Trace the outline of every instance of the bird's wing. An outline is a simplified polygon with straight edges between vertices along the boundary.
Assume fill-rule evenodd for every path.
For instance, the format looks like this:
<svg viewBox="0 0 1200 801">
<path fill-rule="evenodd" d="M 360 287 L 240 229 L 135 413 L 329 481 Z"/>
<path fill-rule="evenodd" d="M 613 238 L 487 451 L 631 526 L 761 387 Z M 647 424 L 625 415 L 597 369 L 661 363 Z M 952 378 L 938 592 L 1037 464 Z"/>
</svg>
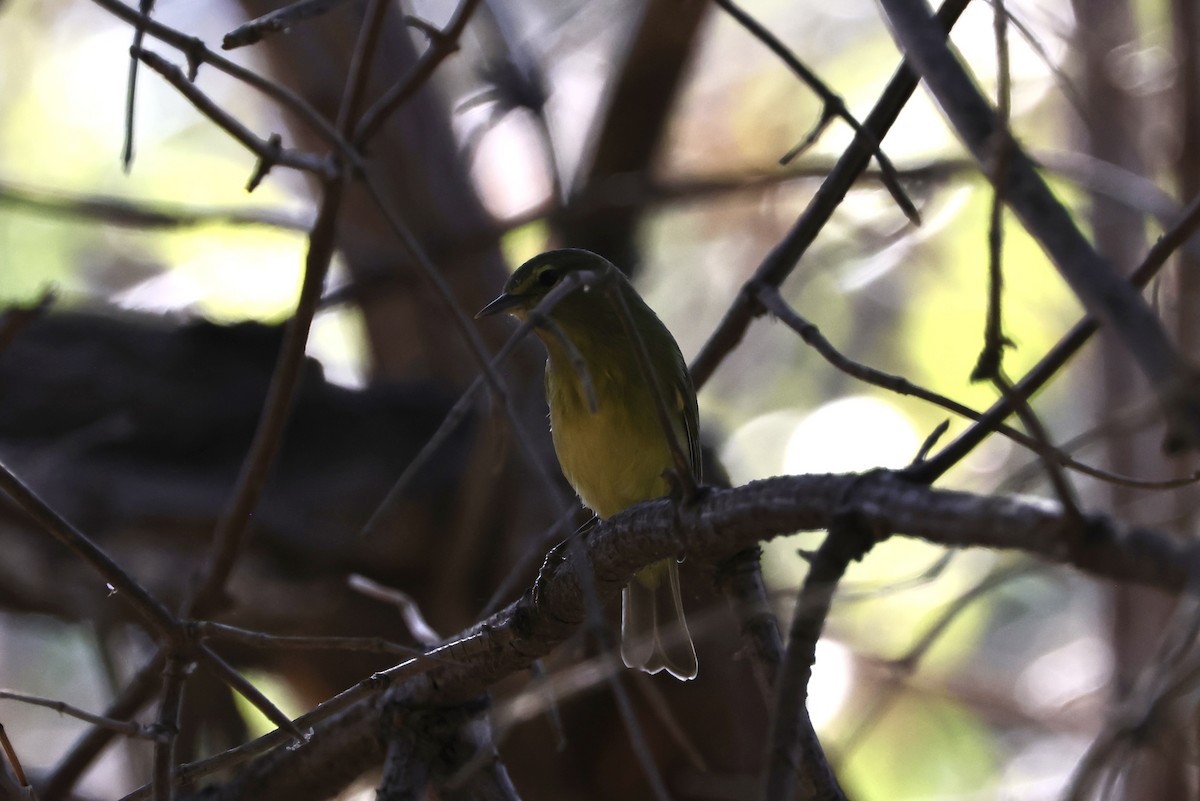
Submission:
<svg viewBox="0 0 1200 801">
<path fill-rule="evenodd" d="M 684 363 L 675 388 L 677 410 L 682 422 L 682 435 L 685 439 L 681 444 L 686 446 L 694 478 L 698 484 L 702 481 L 702 465 L 698 418 L 698 405 L 695 392 L 692 385 L 686 364 Z"/>
</svg>

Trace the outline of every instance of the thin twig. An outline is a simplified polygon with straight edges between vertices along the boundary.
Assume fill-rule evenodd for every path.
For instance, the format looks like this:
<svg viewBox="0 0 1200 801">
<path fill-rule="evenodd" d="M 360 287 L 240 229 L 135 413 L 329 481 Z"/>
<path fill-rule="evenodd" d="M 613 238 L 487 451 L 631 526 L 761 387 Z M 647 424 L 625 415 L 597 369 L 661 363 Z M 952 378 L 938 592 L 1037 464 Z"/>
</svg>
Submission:
<svg viewBox="0 0 1200 801">
<path fill-rule="evenodd" d="M 912 464 L 917 464 L 923 462 L 936 444 L 946 432 L 949 429 L 950 421 L 947 419 L 941 421 L 926 437 L 922 442 L 913 460 Z"/>
<path fill-rule="evenodd" d="M 322 703 L 293 721 L 296 727 L 305 731 L 368 698 L 377 696 L 392 686 L 427 673 L 439 664 L 460 662 L 490 645 L 483 635 L 471 635 L 443 645 L 418 659 L 410 659 L 385 671 L 376 673 Z M 176 772 L 176 779 L 182 783 L 189 783 L 210 775 L 245 763 L 292 741 L 292 736 L 279 728 L 256 739 L 206 759 L 180 766 Z M 150 786 L 143 786 L 125 796 L 121 801 L 142 801 L 149 797 Z"/>
<path fill-rule="evenodd" d="M 206 639 L 221 639 L 235 642 L 252 647 L 267 649 L 306 650 L 332 650 L 412 656 L 423 656 L 426 650 L 391 642 L 381 637 L 352 637 L 275 635 L 210 621 L 198 621 L 190 624 L 199 637 Z"/>
<path fill-rule="evenodd" d="M 822 544 L 813 557 L 802 587 L 798 594 L 770 717 L 767 760 L 762 787 L 762 801 L 790 801 L 794 799 L 829 801 L 845 801 L 845 797 L 823 753 L 806 708 L 808 685 L 815 658 L 815 651 L 838 584 L 850 563 L 859 559 L 872 548 L 877 538 L 871 526 L 850 504 L 857 485 L 852 482 L 846 486 Z"/>
<path fill-rule="evenodd" d="M 192 663 L 177 650 L 167 656 L 163 670 L 162 695 L 159 708 L 157 726 L 162 735 L 154 744 L 151 787 L 155 801 L 170 801 L 174 798 L 176 785 L 174 777 L 176 745 L 178 740 L 180 716 L 186 680 L 193 667 Z"/>
<path fill-rule="evenodd" d="M 403 621 L 413 639 L 427 647 L 433 646 L 445 640 L 427 622 L 416 601 L 409 595 L 398 589 L 381 584 L 361 575 L 355 574 L 348 579 L 349 587 L 373 599 L 393 605 L 399 610 Z M 423 649 L 420 655 L 426 654 Z"/>
<path fill-rule="evenodd" d="M 916 397 L 982 425 L 987 415 L 911 382 L 903 377 L 881 371 L 854 361 L 842 354 L 824 337 L 819 328 L 791 308 L 774 287 L 761 285 L 756 288 L 755 296 L 765 309 L 794 331 L 832 366 L 857 379 L 900 395 Z M 1102 481 L 1118 484 L 1140 484 L 1135 480 L 1106 471 L 1076 460 L 1060 449 L 1050 448 L 1035 437 L 998 422 L 992 430 L 1022 445 L 1042 458 L 1052 458 L 1055 463 Z M 927 469 L 922 461 L 910 469 L 922 473 Z M 1162 482 L 1148 482 L 1151 487 L 1161 486 Z M 1181 483 L 1191 483 L 1196 479 L 1188 478 Z"/>
<path fill-rule="evenodd" d="M 1045 567 L 1039 564 L 1026 562 L 997 570 L 989 574 L 946 607 L 904 655 L 892 661 L 892 666 L 896 669 L 911 673 L 919 662 L 945 631 L 971 604 L 985 595 L 1015 580 L 1043 571 Z"/>
<path fill-rule="evenodd" d="M 205 644 L 201 644 L 195 649 L 201 663 L 212 671 L 217 678 L 240 695 L 260 712 L 272 723 L 301 742 L 305 736 L 291 719 L 274 705 L 269 698 Z"/>
<path fill-rule="evenodd" d="M 1024 150 L 1013 140 L 1010 147 L 1004 198 L 1031 236 L 1042 245 L 1061 275 L 1091 315 L 1112 329 L 1151 384 L 1161 403 L 1168 427 L 1167 448 L 1200 447 L 1200 374 L 1186 361 L 1167 336 L 1164 327 L 1146 301 L 1088 242 L 1063 204 L 1055 197 Z M 938 106 L 980 164 L 989 164 L 994 137 L 1002 134 L 995 114 L 947 43 L 945 33 L 930 16 L 923 0 L 881 0 L 893 35 L 938 100 Z"/>
<path fill-rule="evenodd" d="M 309 102 L 290 90 L 208 49 L 202 40 L 165 25 L 117 0 L 91 0 L 98 6 L 149 35 L 182 52 L 186 57 L 190 66 L 190 72 L 194 74 L 199 64 L 207 64 L 274 99 L 292 112 L 352 164 L 351 158 L 355 156 L 354 149 Z"/>
<path fill-rule="evenodd" d="M 492 737 L 491 726 L 487 719 L 474 721 L 460 728 L 460 747 L 473 749 L 473 756 L 462 764 L 454 773 L 438 783 L 437 794 L 444 801 L 522 801 L 497 751 Z"/>
<path fill-rule="evenodd" d="M 41 790 L 44 801 L 57 801 L 68 796 L 73 786 L 114 736 L 114 732 L 106 728 L 90 728 L 71 748 L 62 758 L 42 784 Z M 129 719 L 149 700 L 160 683 L 160 676 L 164 662 L 165 649 L 160 649 L 138 671 L 128 682 L 122 692 L 105 710 L 104 718 L 122 720 Z"/>
<path fill-rule="evenodd" d="M 557 711 L 563 702 L 594 689 L 607 681 L 607 674 L 627 670 L 612 654 L 601 654 L 547 674 L 532 662 L 530 669 L 533 680 L 518 693 L 496 704 L 490 715 L 495 732 L 502 737 L 519 725 L 546 714 L 554 725 L 559 749 L 566 748 L 566 741 L 559 727 L 561 723 Z"/>
<path fill-rule="evenodd" d="M 358 111 L 365 95 L 372 65 L 384 26 L 385 16 L 390 6 L 385 0 L 371 0 L 367 6 L 348 68 L 346 82 L 335 120 L 335 127 L 342 137 L 348 138 L 358 117 Z"/>
<path fill-rule="evenodd" d="M 995 404 L 972 426 L 931 459 L 912 469 L 913 478 L 931 483 L 960 461 L 990 434 L 1001 421 L 1013 411 L 1012 403 L 1016 398 L 1027 399 L 1056 375 L 1062 367 L 1091 337 L 1099 328 L 1093 317 L 1086 317 L 1070 330 L 1013 388 L 1013 398 L 1003 398 Z M 1145 258 L 1128 280 L 1131 285 L 1142 288 L 1158 273 L 1170 256 L 1183 245 L 1200 226 L 1200 195 L 1196 195 L 1182 215 L 1179 222 L 1167 230 L 1149 250 Z"/>
<path fill-rule="evenodd" d="M 479 381 L 487 386 L 493 397 L 503 408 L 527 461 L 550 496 L 557 498 L 560 509 L 573 502 L 547 467 L 534 445 L 535 438 L 526 435 L 519 413 L 503 379 L 498 372 L 478 331 L 465 314 L 445 277 L 436 267 L 409 226 L 404 221 L 372 175 L 364 172 L 362 179 L 376 207 L 399 242 L 405 256 L 416 266 L 418 275 L 427 282 L 461 336 L 481 370 L 481 378 L 469 387 L 465 395 L 479 390 Z M 456 413 L 465 415 L 467 401 L 464 396 L 455 405 L 447 419 Z M 385 504 L 399 496 L 398 488 L 406 481 L 403 475 L 390 492 Z M 414 462 L 430 456 L 434 450 L 428 442 Z M 377 522 L 382 505 L 364 528 L 364 532 Z M 543 304 L 553 295 L 553 291 L 543 298 Z"/>
<path fill-rule="evenodd" d="M 829 176 L 835 163 L 810 160 L 784 170 L 767 173 L 743 170 L 694 176 L 659 178 L 652 176 L 620 176 L 620 194 L 641 207 L 752 192 L 783 186 L 802 181 L 823 180 Z M 1169 194 L 1147 179 L 1113 164 L 1076 152 L 1038 150 L 1034 155 L 1046 171 L 1128 208 L 1153 216 L 1164 229 L 1179 218 L 1180 208 Z M 941 186 L 956 176 L 976 177 L 979 165 L 972 159 L 945 158 L 897 170 L 903 181 L 922 186 Z M 499 232 L 504 233 L 554 216 L 556 201 L 550 200 L 501 220 Z M 582 213 L 603 203 L 612 195 L 607 182 L 617 183 L 616 179 L 597 181 L 572 200 L 572 206 Z M 865 168 L 856 183 L 881 181 L 879 169 Z M 1185 251 L 1200 256 L 1200 242 L 1187 241 L 1180 247 Z M 488 232 L 488 242 L 496 233 Z"/>
<path fill-rule="evenodd" d="M 622 676 L 626 675 L 626 671 L 611 671 L 607 674 L 609 687 L 616 703 L 620 718 L 630 740 L 629 745 L 650 786 L 651 791 L 656 801 L 671 801 L 671 796 L 646 738 L 645 733 L 634 711 L 631 700 L 622 682 Z M 609 649 L 613 652 L 610 642 Z"/>
<path fill-rule="evenodd" d="M 1152 490 L 1176 489 L 1200 482 L 1200 469 L 1181 477 L 1166 479 L 1141 479 L 1105 470 L 1102 476 L 1095 476 L 1103 481 L 1116 485 L 1135 489 Z M 1136 430 L 1125 425 L 1117 425 L 1110 421 L 1103 421 L 1066 440 L 1057 446 L 1056 452 L 1069 455 L 1103 437 Z M 999 492 L 1017 492 L 1043 470 L 1041 458 L 1035 456 L 1035 460 L 1021 468 L 1011 471 L 995 490 Z"/>
<path fill-rule="evenodd" d="M 17 781 L 22 788 L 29 788 L 30 786 L 21 762 L 8 736 L 3 724 L 0 724 L 0 745 Z"/>
<path fill-rule="evenodd" d="M 417 477 L 428 462 L 467 417 L 473 406 L 475 397 L 484 385 L 484 377 L 477 377 L 462 393 L 434 432 L 404 469 L 362 527 L 357 535 L 360 539 L 370 537 L 378 533 L 387 514 L 403 496 L 412 481 Z"/>
<path fill-rule="evenodd" d="M 969 419 L 976 420 L 982 417 L 980 413 L 958 402 L 915 384 L 902 376 L 887 373 L 851 360 L 835 348 L 821 332 L 817 326 L 795 311 L 774 286 L 757 285 L 751 291 L 756 300 L 777 319 L 791 329 L 833 367 L 850 376 L 866 383 L 883 388 L 900 395 L 915 397 Z M 1014 429 L 1006 429 L 1004 434 L 1023 444 L 1033 445 L 1024 435 Z"/>
<path fill-rule="evenodd" d="M 845 197 L 851 187 L 870 162 L 874 149 L 871 143 L 881 141 L 916 88 L 919 79 L 906 64 L 901 64 L 864 123 L 863 130 L 843 153 L 805 210 L 781 242 L 777 244 L 762 262 L 732 304 L 691 365 L 692 378 L 697 391 L 705 384 L 725 358 L 741 342 L 750 324 L 763 310 L 756 297 L 754 288 L 763 284 L 778 287 L 792 271 Z M 938 13 L 939 22 L 948 30 L 968 4 L 970 0 L 946 0 Z"/>
<path fill-rule="evenodd" d="M 337 218 L 344 185 L 343 181 L 336 180 L 326 183 L 325 193 L 311 234 L 300 298 L 294 315 L 288 323 L 254 438 L 243 461 L 236 485 L 217 525 L 202 580 L 192 591 L 184 605 L 184 615 L 188 617 L 204 617 L 220 605 L 219 596 L 242 549 L 242 543 L 275 456 L 279 448 L 302 372 L 306 341 L 336 241 Z"/>
<path fill-rule="evenodd" d="M 210 225 L 243 226 L 265 226 L 292 231 L 308 231 L 313 221 L 305 216 L 274 209 L 245 209 L 237 207 L 196 207 L 179 204 L 141 201 L 110 195 L 61 192 L 19 185 L 0 180 L 0 204 L 9 204 L 28 213 L 58 218 L 92 220 L 115 226 L 142 229 L 176 229 Z"/>
<path fill-rule="evenodd" d="M 475 396 L 489 380 L 493 380 L 493 392 L 504 389 L 496 369 L 532 330 L 548 319 L 549 312 L 570 293 L 597 280 L 599 276 L 591 272 L 571 272 L 543 298 L 494 356 L 484 361 L 483 374 L 471 383 L 447 413 L 439 427 L 408 464 L 360 531 L 359 536 L 366 537 L 374 533 L 382 522 L 387 511 L 391 509 L 427 462 L 448 439 L 458 425 L 465 419 L 473 404 Z M 519 421 L 506 391 L 501 394 L 511 423 L 518 430 L 518 439 L 527 442 L 520 434 Z M 549 487 L 557 489 L 559 485 L 552 480 L 535 454 L 526 452 L 531 464 L 542 467 L 543 479 Z M 477 340 L 479 336 L 472 329 L 468 341 Z M 451 301 L 455 314 L 462 314 L 456 303 Z"/>
<path fill-rule="evenodd" d="M 343 4 L 347 0 L 300 0 L 272 11 L 240 26 L 223 37 L 221 49 L 230 50 L 257 43 L 276 33 L 285 32 L 298 23 L 318 17 Z"/>
<path fill-rule="evenodd" d="M 1009 8 L 1005 8 L 1006 24 L 1010 25 L 1019 33 L 1041 62 L 1047 72 L 1053 76 L 1056 86 L 1080 119 L 1084 118 L 1085 103 L 1077 86 L 1062 65 L 1064 63 L 1052 56 L 1035 31 Z M 995 7 L 997 0 L 984 0 Z"/>
<path fill-rule="evenodd" d="M 823 102 L 823 111 L 819 121 L 810 133 L 801 142 L 780 160 L 780 164 L 787 164 L 813 145 L 833 118 L 841 118 L 857 133 L 866 139 L 880 168 L 882 182 L 907 218 L 915 225 L 921 225 L 920 213 L 901 185 L 897 171 L 871 132 L 860 123 L 847 108 L 842 98 L 833 91 L 768 29 L 730 0 L 714 0 L 718 6 L 733 18 L 748 32 L 779 57 Z"/>
<path fill-rule="evenodd" d="M 190 594 L 184 604 L 187 616 L 198 616 L 218 604 L 220 595 L 238 557 L 251 517 L 263 490 L 269 470 L 278 452 L 302 373 L 307 339 L 337 241 L 338 220 L 346 181 L 343 176 L 326 177 L 318 213 L 310 235 L 301 293 L 294 315 L 288 324 L 253 441 L 243 461 L 236 486 L 216 528 L 203 578 Z M 363 93 L 368 71 L 387 4 L 381 0 L 374 0 L 364 18 L 338 116 L 340 135 L 344 136 L 352 124 L 352 113 Z"/>
<path fill-rule="evenodd" d="M 770 700 L 777 682 L 778 671 L 783 659 L 784 648 L 778 621 L 767 593 L 761 570 L 761 549 L 756 546 L 739 552 L 718 567 L 716 581 L 733 610 L 739 624 L 741 636 L 750 655 L 764 698 Z"/>
<path fill-rule="evenodd" d="M 111 594 L 115 594 L 129 605 L 150 631 L 165 640 L 178 643 L 183 639 L 179 623 L 170 611 L 133 578 L 103 550 L 61 516 L 5 466 L 0 463 L 0 489 L 43 530 L 93 568 L 107 584 Z"/>
<path fill-rule="evenodd" d="M 328 179 L 331 175 L 331 169 L 327 159 L 310 154 L 281 148 L 274 137 L 268 140 L 261 139 L 193 84 L 180 68 L 153 52 L 139 48 L 131 48 L 131 54 L 157 72 L 190 101 L 202 113 L 224 130 L 233 138 L 257 156 L 262 167 L 255 173 L 259 178 L 273 165 L 278 164 Z"/>
<path fill-rule="evenodd" d="M 622 672 L 614 669 L 603 672 L 617 708 L 618 713 L 630 741 L 629 745 L 650 786 L 651 791 L 656 801 L 672 801 L 664 780 L 651 751 L 643 729 L 635 713 L 628 693 L 622 681 Z M 581 537 L 569 537 L 566 542 L 567 549 L 579 567 L 576 574 L 580 584 L 586 625 L 598 644 L 607 661 L 615 667 L 617 650 L 611 641 L 609 630 L 604 621 L 600 598 L 596 583 L 596 576 Z"/>
<path fill-rule="evenodd" d="M 59 700 L 41 697 L 12 690 L 0 689 L 0 699 L 18 701 L 26 704 L 43 707 L 109 730 L 126 737 L 144 739 L 156 739 L 161 735 L 154 727 L 134 722 L 116 719 L 89 712 Z"/>
<path fill-rule="evenodd" d="M 131 55 L 127 78 L 125 113 L 124 124 L 124 137 L 121 158 L 124 173 L 130 173 L 134 155 L 134 134 L 136 91 L 138 71 L 138 59 Z M 145 34 L 145 28 L 140 24 L 135 27 L 132 47 L 139 49 L 143 46 Z M 155 5 L 155 0 L 139 0 L 139 14 L 148 19 Z"/>
<path fill-rule="evenodd" d="M 1016 579 L 1029 575 L 1043 567 L 1030 563 L 1024 563 L 992 572 L 949 604 L 918 638 L 912 647 L 901 656 L 886 663 L 893 672 L 901 677 L 911 676 L 917 669 L 922 659 L 954 621 L 977 600 L 994 590 Z M 844 762 L 899 697 L 890 687 L 883 687 L 869 700 L 854 727 L 841 743 L 839 758 Z"/>
<path fill-rule="evenodd" d="M 1004 218 L 1005 193 L 1009 184 L 1009 173 L 1017 148 L 1010 131 L 1011 99 L 1011 82 L 1007 28 L 1008 16 L 1004 0 L 994 0 L 994 34 L 998 68 L 997 109 L 997 130 L 992 134 L 990 146 L 993 152 L 989 177 L 993 188 L 988 233 L 988 301 L 983 347 L 971 376 L 972 381 L 990 381 L 1004 397 L 1012 397 L 1016 413 L 1036 443 L 1035 451 L 1043 463 L 1051 484 L 1068 515 L 1074 519 L 1081 534 L 1085 522 L 1074 490 L 1061 469 L 1059 462 L 1064 454 L 1053 446 L 1047 432 L 1028 401 L 1014 396 L 1012 385 L 1003 371 L 1004 350 L 1013 343 L 1003 333 L 1002 315 Z"/>
<path fill-rule="evenodd" d="M 182 607 L 186 616 L 205 615 L 222 604 L 224 587 L 240 553 L 251 517 L 261 495 L 270 468 L 279 448 L 302 372 L 308 334 L 334 250 L 345 177 L 322 161 L 322 200 L 310 236 L 300 297 L 295 314 L 287 327 L 260 419 L 228 504 L 217 524 L 201 579 L 189 590 Z M 187 672 L 176 668 L 183 658 L 178 650 L 168 657 L 161 720 L 170 740 L 156 746 L 153 788 L 156 799 L 170 799 L 174 761 L 174 730 Z M 354 62 L 356 67 L 348 77 L 339 118 L 343 138 L 349 126 L 348 118 L 361 94 L 385 3 L 376 0 L 365 18 Z M 200 644 L 195 651 L 220 677 L 292 737 L 302 738 L 301 730 L 254 687 L 206 646 Z M 178 89 L 238 139 L 240 125 L 218 108 L 205 109 L 206 98 L 193 87 L 178 69 L 146 51 L 138 51 L 139 57 L 165 74 Z M 252 186 L 275 161 L 278 142 L 274 137 L 269 150 L 260 155 L 262 166 L 251 180 Z"/>
<path fill-rule="evenodd" d="M 1037 444 L 1035 452 L 1041 460 L 1053 489 L 1066 514 L 1074 521 L 1081 537 L 1087 520 L 1080 507 L 1076 491 L 1064 475 L 1059 463 L 1065 455 L 1051 443 L 1048 433 L 1028 401 L 1015 396 L 1012 384 L 1001 371 L 993 377 L 993 382 L 998 388 L 1003 396 L 1011 396 L 1015 412 Z"/>
<path fill-rule="evenodd" d="M 1003 0 L 994 0 L 994 26 L 998 68 L 997 110 L 998 126 L 991 143 L 994 156 L 991 172 L 992 195 L 989 218 L 988 239 L 988 298 L 983 347 L 971 376 L 972 381 L 999 381 L 1004 349 L 1013 343 L 1003 334 L 1002 309 L 1003 286 L 1004 194 L 1012 150 L 1014 146 L 1009 129 L 1011 97 L 1009 55 L 1007 39 L 1007 16 Z"/>
<path fill-rule="evenodd" d="M 673 710 L 665 697 L 660 684 L 650 675 L 640 671 L 626 671 L 624 675 L 629 676 L 634 687 L 645 701 L 667 737 L 682 754 L 691 768 L 701 774 L 710 773 L 711 769 L 700 748 Z"/>
<path fill-rule="evenodd" d="M 458 41 L 480 0 L 462 0 L 451 17 L 444 30 L 434 35 L 432 31 L 426 31 L 430 36 L 430 45 L 403 78 L 389 89 L 370 107 L 363 114 L 350 138 L 357 148 L 364 148 L 373 136 L 398 108 L 412 96 L 427 82 L 439 64 L 458 49 Z"/>
<path fill-rule="evenodd" d="M 567 739 L 561 711 L 560 699 L 545 688 L 548 683 L 548 674 L 543 660 L 536 660 L 529 667 L 530 680 L 528 692 L 538 694 L 543 700 L 546 721 L 554 735 L 556 750 L 561 754 L 567 747 Z M 625 669 L 622 664 L 619 669 Z M 615 661 L 610 659 L 609 664 Z M 490 722 L 493 718 L 489 715 Z"/>
<path fill-rule="evenodd" d="M 592 379 L 587 363 L 574 343 L 553 317 L 545 315 L 540 325 L 548 330 L 562 347 L 580 383 L 591 414 L 596 414 L 600 410 Z"/>
</svg>

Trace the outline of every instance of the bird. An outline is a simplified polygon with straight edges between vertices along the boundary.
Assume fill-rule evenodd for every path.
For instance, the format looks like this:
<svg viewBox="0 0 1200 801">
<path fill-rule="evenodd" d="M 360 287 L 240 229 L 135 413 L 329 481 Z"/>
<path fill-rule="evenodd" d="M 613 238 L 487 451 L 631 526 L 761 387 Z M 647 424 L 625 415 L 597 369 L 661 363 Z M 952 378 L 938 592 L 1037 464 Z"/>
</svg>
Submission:
<svg viewBox="0 0 1200 801">
<path fill-rule="evenodd" d="M 638 358 L 638 342 L 627 333 L 618 304 L 600 285 L 576 289 L 560 299 L 532 329 L 546 348 L 545 388 L 553 443 L 562 472 L 585 506 L 604 520 L 638 503 L 671 494 L 666 475 L 676 465 L 653 388 Z M 588 250 L 569 248 L 544 252 L 523 263 L 505 283 L 502 293 L 478 313 L 479 318 L 506 312 L 524 322 L 540 301 L 572 273 L 595 271 L 604 274 L 626 306 L 665 401 L 673 437 L 686 456 L 694 481 L 701 477 L 697 397 L 685 362 L 675 338 L 620 271 L 603 257 Z M 622 591 L 621 656 L 625 666 L 654 674 L 664 670 L 679 680 L 692 680 L 698 673 L 697 658 L 682 606 L 677 560 L 670 557 L 639 570 Z"/>
</svg>

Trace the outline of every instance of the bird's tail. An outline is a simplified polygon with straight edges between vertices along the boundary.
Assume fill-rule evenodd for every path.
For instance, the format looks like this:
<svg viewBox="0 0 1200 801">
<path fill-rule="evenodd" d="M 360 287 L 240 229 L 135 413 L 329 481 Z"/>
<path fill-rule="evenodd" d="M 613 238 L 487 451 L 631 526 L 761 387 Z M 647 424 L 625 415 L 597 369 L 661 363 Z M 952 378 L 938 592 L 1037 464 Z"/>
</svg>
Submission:
<svg viewBox="0 0 1200 801">
<path fill-rule="evenodd" d="M 679 680 L 691 680 L 697 675 L 697 658 L 682 607 L 677 565 L 674 559 L 666 559 L 639 571 L 622 591 L 621 657 L 626 666 L 653 674 L 665 669 Z"/>
</svg>

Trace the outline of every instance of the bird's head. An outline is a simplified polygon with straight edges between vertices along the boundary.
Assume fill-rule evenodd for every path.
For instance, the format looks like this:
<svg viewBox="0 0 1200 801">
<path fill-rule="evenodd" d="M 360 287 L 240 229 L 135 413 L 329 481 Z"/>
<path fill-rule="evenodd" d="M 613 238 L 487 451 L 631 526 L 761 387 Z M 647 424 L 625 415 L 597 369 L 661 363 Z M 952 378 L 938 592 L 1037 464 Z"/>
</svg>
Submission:
<svg viewBox="0 0 1200 801">
<path fill-rule="evenodd" d="M 523 320 L 530 311 L 569 274 L 594 271 L 599 272 L 609 269 L 619 277 L 619 272 L 604 258 L 592 252 L 581 249 L 560 249 L 539 254 L 526 262 L 515 271 L 506 283 L 501 294 L 476 314 L 477 318 L 493 315 L 504 312 Z M 575 292 L 558 305 L 550 315 L 560 317 L 562 311 L 587 301 L 581 297 L 584 292 Z"/>
</svg>

